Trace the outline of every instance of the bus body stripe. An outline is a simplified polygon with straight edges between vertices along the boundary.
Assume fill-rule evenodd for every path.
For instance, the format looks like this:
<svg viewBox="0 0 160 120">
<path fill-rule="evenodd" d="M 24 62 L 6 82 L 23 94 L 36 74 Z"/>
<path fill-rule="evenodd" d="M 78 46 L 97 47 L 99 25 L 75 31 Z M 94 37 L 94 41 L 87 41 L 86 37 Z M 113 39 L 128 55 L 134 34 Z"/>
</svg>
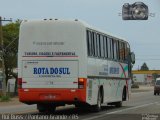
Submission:
<svg viewBox="0 0 160 120">
<path fill-rule="evenodd" d="M 64 88 L 51 88 L 53 89 L 47 88 L 23 88 L 18 90 L 19 96 L 19 101 L 24 102 L 24 103 L 27 102 L 33 102 L 33 103 L 46 101 L 51 102 L 66 102 L 64 101 L 71 102 L 86 102 L 86 89 L 74 89 L 68 88 L 70 89 Z"/>
<path fill-rule="evenodd" d="M 126 86 L 128 97 L 129 100 L 129 96 L 128 85 L 128 80 L 126 80 Z M 123 73 L 126 79 L 126 74 L 124 69 L 121 63 L 118 64 L 120 65 L 122 70 L 123 70 Z"/>
</svg>

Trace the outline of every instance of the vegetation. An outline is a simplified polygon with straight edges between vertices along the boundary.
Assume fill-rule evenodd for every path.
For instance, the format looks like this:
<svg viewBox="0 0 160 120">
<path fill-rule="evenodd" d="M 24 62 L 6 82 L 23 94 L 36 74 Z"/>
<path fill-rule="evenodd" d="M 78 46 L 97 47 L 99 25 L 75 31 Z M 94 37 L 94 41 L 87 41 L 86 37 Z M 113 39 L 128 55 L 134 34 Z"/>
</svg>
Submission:
<svg viewBox="0 0 160 120">
<path fill-rule="evenodd" d="M 12 71 L 14 70 L 12 69 L 17 68 L 17 59 L 18 45 L 19 33 L 19 29 L 21 21 L 19 20 L 18 20 L 15 22 L 7 24 L 2 27 L 3 33 L 3 44 L 5 45 L 1 46 L 1 50 L 3 49 L 4 52 L 3 53 L 5 69 L 6 83 L 7 83 L 9 78 L 14 77 L 16 79 L 15 86 L 16 84 L 15 89 L 15 94 L 17 91 L 16 92 L 17 88 L 17 74 Z M 8 96 L 4 96 L 4 97 L 1 98 L 5 100 L 8 99 Z"/>
<path fill-rule="evenodd" d="M 143 65 L 142 65 L 140 70 L 149 70 L 149 69 L 146 63 L 144 61 Z"/>
<path fill-rule="evenodd" d="M 6 96 L 1 96 L 0 98 L 0 102 L 7 102 L 11 100 L 9 99 L 11 99 L 9 95 L 4 95 Z"/>
</svg>

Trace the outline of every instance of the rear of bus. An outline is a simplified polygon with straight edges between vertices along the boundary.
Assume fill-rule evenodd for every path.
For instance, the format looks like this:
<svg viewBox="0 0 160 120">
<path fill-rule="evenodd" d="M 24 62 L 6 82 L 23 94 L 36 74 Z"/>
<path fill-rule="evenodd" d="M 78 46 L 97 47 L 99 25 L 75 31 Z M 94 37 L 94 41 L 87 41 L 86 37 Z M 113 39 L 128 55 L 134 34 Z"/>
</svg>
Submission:
<svg viewBox="0 0 160 120">
<path fill-rule="evenodd" d="M 71 21 L 49 20 L 42 20 L 40 21 L 23 21 L 20 28 L 19 44 L 18 59 L 18 67 L 19 71 L 18 72 L 19 100 L 24 103 L 29 104 L 37 104 L 39 109 L 50 106 L 56 106 L 65 104 L 85 103 L 86 99 L 86 86 L 87 70 L 85 60 L 87 63 L 87 53 L 83 51 L 87 51 L 86 44 L 86 31 L 84 26 L 78 21 Z"/>
</svg>

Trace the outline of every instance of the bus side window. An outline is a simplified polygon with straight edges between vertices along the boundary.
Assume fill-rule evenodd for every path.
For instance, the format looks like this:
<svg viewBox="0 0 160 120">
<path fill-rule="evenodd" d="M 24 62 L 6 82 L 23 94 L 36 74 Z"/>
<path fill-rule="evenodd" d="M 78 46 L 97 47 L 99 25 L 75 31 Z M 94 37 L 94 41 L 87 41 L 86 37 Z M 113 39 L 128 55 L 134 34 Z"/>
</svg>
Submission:
<svg viewBox="0 0 160 120">
<path fill-rule="evenodd" d="M 113 45 L 113 40 L 114 39 L 110 38 L 110 49 L 111 59 L 115 58 L 114 57 L 114 53 L 113 50 L 114 52 Z"/>
<path fill-rule="evenodd" d="M 111 51 L 110 42 L 110 38 L 107 37 L 107 43 L 108 41 L 107 45 L 108 57 L 110 60 L 111 58 Z"/>
<path fill-rule="evenodd" d="M 107 58 L 108 58 L 108 52 L 107 47 L 108 43 L 107 38 L 105 35 L 103 39 L 104 43 L 104 57 Z"/>
<path fill-rule="evenodd" d="M 94 38 L 94 32 L 91 32 L 91 44 L 92 52 L 92 56 L 95 56 L 95 48 L 94 45 L 95 47 Z"/>
<path fill-rule="evenodd" d="M 97 34 L 97 56 L 100 57 L 100 34 Z"/>
<path fill-rule="evenodd" d="M 117 42 L 117 60 L 120 60 L 120 48 L 119 39 Z"/>
<path fill-rule="evenodd" d="M 123 59 L 123 51 L 122 42 L 119 43 L 120 47 L 120 61 L 124 60 Z"/>
<path fill-rule="evenodd" d="M 120 42 L 120 59 L 123 63 L 125 59 L 125 43 L 124 42 Z"/>
<path fill-rule="evenodd" d="M 123 61 L 125 61 L 125 43 L 123 41 L 122 45 L 123 47 Z"/>
<path fill-rule="evenodd" d="M 88 56 L 91 56 L 92 52 L 91 54 L 92 50 L 91 45 L 92 47 L 91 42 L 91 35 L 90 31 L 87 30 L 87 44 Z"/>
<path fill-rule="evenodd" d="M 94 46 L 95 52 L 94 56 L 97 57 L 98 53 L 97 44 L 97 35 L 94 31 L 93 35 L 94 33 Z"/>
<path fill-rule="evenodd" d="M 104 58 L 104 44 L 103 37 L 104 36 L 100 35 L 100 47 L 101 51 L 100 49 L 101 53 L 101 58 Z"/>
<path fill-rule="evenodd" d="M 113 50 L 114 54 L 114 60 L 117 60 L 117 42 L 114 38 L 113 43 L 114 50 L 113 48 L 114 52 Z"/>
<path fill-rule="evenodd" d="M 128 61 L 129 49 L 129 47 L 127 43 L 125 43 L 125 61 Z"/>
</svg>

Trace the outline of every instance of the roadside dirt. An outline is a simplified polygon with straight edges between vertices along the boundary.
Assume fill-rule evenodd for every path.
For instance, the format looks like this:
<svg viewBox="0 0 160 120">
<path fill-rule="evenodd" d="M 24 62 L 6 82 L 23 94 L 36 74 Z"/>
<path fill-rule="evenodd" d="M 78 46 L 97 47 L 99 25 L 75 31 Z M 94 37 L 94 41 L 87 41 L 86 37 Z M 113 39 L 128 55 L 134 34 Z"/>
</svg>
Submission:
<svg viewBox="0 0 160 120">
<path fill-rule="evenodd" d="M 24 103 L 19 102 L 18 97 L 13 97 L 15 98 L 11 98 L 11 100 L 6 102 L 0 102 L 0 107 L 3 106 L 11 106 L 14 105 L 12 106 L 16 105 L 20 105 Z"/>
</svg>

